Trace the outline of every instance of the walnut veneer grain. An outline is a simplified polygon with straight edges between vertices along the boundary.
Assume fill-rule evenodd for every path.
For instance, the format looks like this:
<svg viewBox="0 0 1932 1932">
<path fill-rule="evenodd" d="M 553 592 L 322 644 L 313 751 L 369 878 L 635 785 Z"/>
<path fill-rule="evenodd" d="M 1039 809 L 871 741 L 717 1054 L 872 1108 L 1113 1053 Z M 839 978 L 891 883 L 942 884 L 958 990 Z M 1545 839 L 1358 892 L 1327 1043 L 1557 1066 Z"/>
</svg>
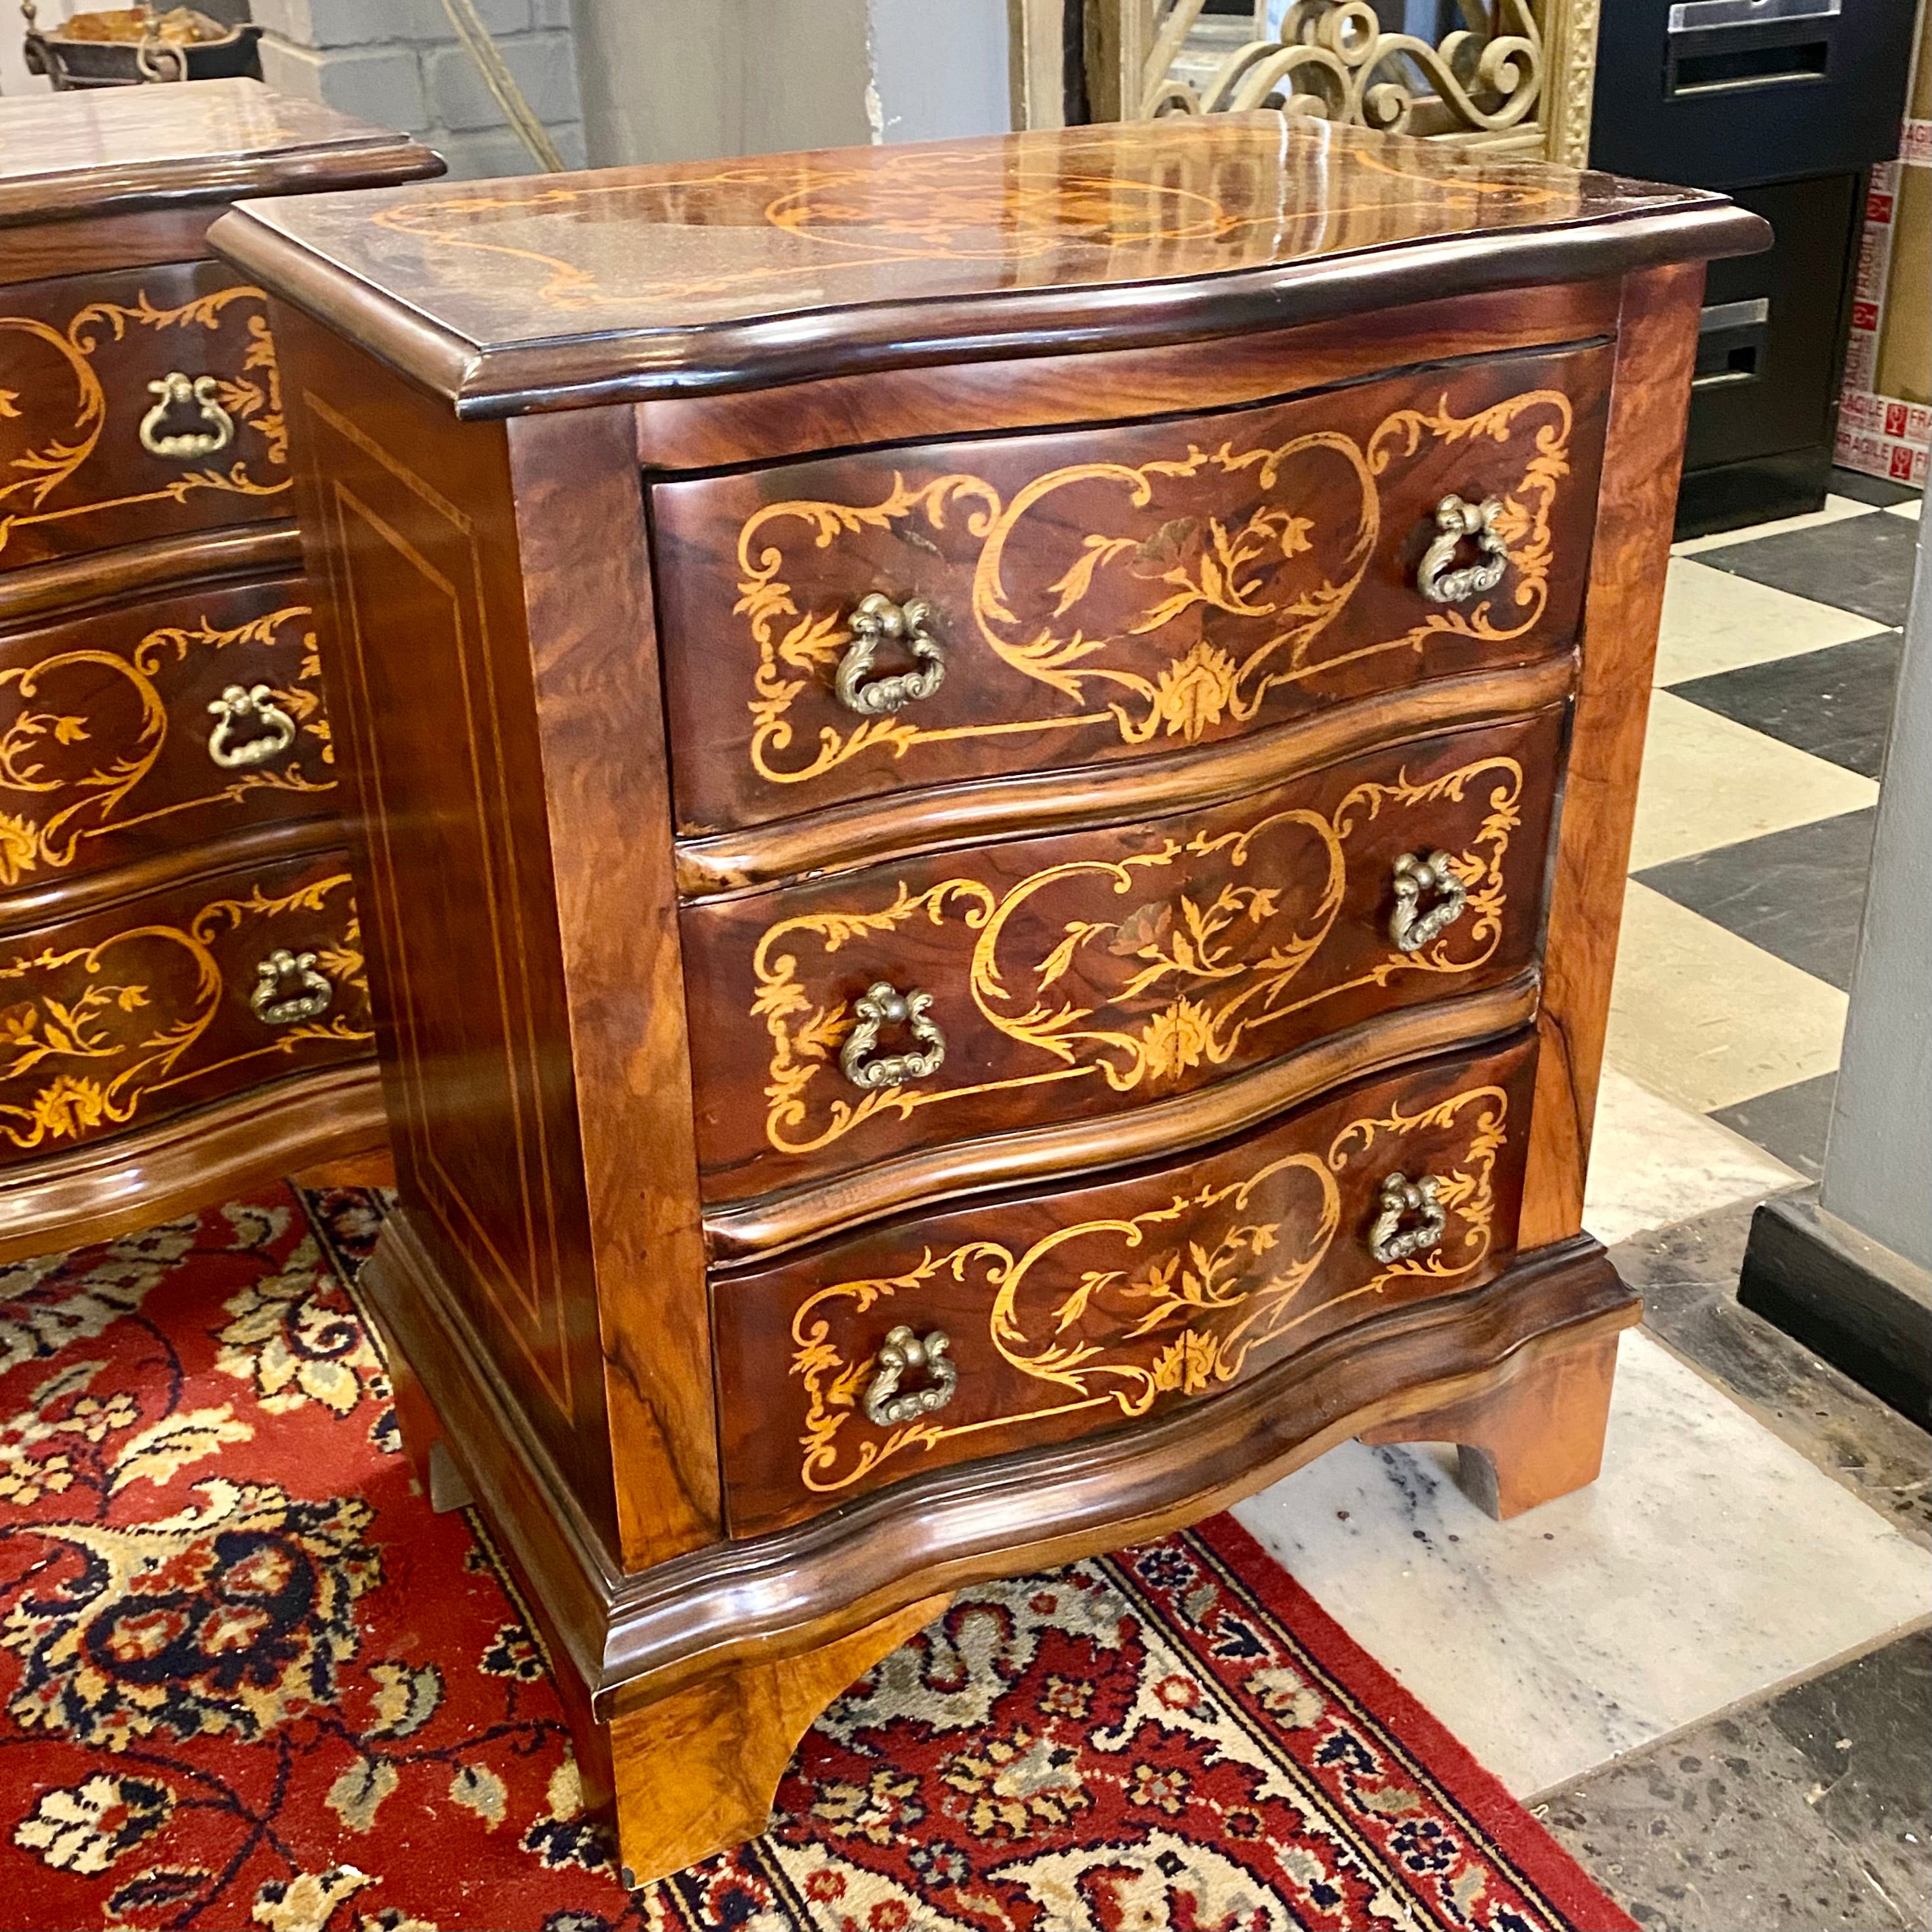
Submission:
<svg viewBox="0 0 1932 1932">
<path fill-rule="evenodd" d="M 334 741 L 321 688 L 321 648 L 291 518 L 287 426 L 264 292 L 207 250 L 206 226 L 236 194 L 411 178 L 441 166 L 416 143 L 246 82 L 0 100 L 0 1003 L 9 1049 L 0 1067 L 0 1255 L 32 1254 L 116 1234 L 306 1163 L 379 1145 L 383 1135 L 356 901 L 341 849 Z"/>
<path fill-rule="evenodd" d="M 1702 257 L 1756 245 L 1762 230 L 1723 201 L 1257 116 L 848 155 L 774 158 L 238 211 L 216 242 L 272 290 L 302 474 L 298 493 L 370 932 L 371 983 L 401 1202 L 364 1277 L 441 1493 L 474 1497 L 523 1580 L 560 1666 L 590 1786 L 616 1806 L 627 1870 L 639 1882 L 758 1829 L 784 1756 L 815 1707 L 959 1586 L 1185 1522 L 1354 1434 L 1457 1439 L 1493 1508 L 1523 1508 L 1594 1473 L 1616 1336 L 1637 1305 L 1576 1221 Z M 839 686 L 862 598 L 926 602 L 945 670 L 868 712 L 863 680 L 932 663 L 901 641 Z M 1425 592 L 1487 557 L 1492 580 Z M 1399 880 L 1434 928 L 1396 919 Z"/>
</svg>

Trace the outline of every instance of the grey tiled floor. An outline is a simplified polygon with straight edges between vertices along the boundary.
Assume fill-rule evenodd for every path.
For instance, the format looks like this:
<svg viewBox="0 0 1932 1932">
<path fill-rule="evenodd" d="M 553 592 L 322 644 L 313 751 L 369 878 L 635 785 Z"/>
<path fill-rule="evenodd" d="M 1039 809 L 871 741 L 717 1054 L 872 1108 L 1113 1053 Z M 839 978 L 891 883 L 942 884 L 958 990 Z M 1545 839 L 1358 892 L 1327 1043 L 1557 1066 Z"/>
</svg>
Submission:
<svg viewBox="0 0 1932 1932">
<path fill-rule="evenodd" d="M 1932 1646 L 1923 1624 L 1847 1660 L 1820 1659 L 1819 1667 L 1573 1780 L 1532 1808 L 1639 1924 L 1665 1932 L 1886 1932 L 1932 1924 Z M 1646 1330 L 1922 1546 L 1932 1544 L 1932 1438 L 1736 1302 L 1735 1288 L 1752 1208 L 1741 1202 L 1678 1226 L 1645 1234 L 1612 1251 L 1624 1276 L 1645 1295 Z"/>
<path fill-rule="evenodd" d="M 1679 1932 L 1878 1932 L 1932 1925 L 1932 1639 L 1922 1625 L 1849 1660 L 1820 1657 L 1813 1669 L 1580 1777 L 1535 1805 L 1546 1823 L 1641 1924 Z M 1918 525 L 1892 508 L 1911 496 L 1895 486 L 1840 472 L 1833 487 L 1840 514 L 1833 520 L 1694 548 L 1694 564 L 1738 580 L 1737 626 L 1764 608 L 1760 584 L 1797 598 L 1790 637 L 1762 636 L 1744 663 L 1732 642 L 1714 644 L 1700 676 L 1696 635 L 1678 639 L 1672 695 L 1831 767 L 1880 777 Z M 1736 1303 L 1735 1289 L 1756 1198 L 1749 1196 L 1636 1235 L 1612 1251 L 1624 1276 L 1646 1297 L 1646 1331 L 1921 1547 L 1932 1546 L 1932 1438 Z M 1841 995 L 1850 988 L 1874 813 L 1842 809 L 1697 850 L 1694 826 L 1679 820 L 1674 859 L 1636 873 L 1637 884 L 1695 917 L 1683 949 L 1694 958 L 1697 930 L 1711 930 L 1710 973 L 1740 973 L 1738 940 Z M 1811 1180 L 1820 1172 L 1835 1081 L 1832 1041 L 1812 1042 L 1814 1072 L 1712 1110 L 1710 1118 Z M 1708 796 L 1714 825 L 1736 770 L 1713 766 L 1707 791 L 1672 773 L 1672 809 L 1688 818 Z M 1718 580 L 1698 574 L 1696 610 L 1717 637 L 1730 621 Z M 1845 612 L 1882 628 L 1812 649 Z M 1740 1019 L 1769 1030 L 1792 1023 L 1790 1007 Z M 1822 994 L 1807 1007 L 1814 1029 L 1834 1010 Z M 1766 751 L 1765 770 L 1790 771 L 1789 752 Z M 1751 740 L 1732 736 L 1725 746 L 1748 762 Z M 1843 1579 L 1821 1575 L 1820 1590 L 1845 1588 Z"/>
</svg>

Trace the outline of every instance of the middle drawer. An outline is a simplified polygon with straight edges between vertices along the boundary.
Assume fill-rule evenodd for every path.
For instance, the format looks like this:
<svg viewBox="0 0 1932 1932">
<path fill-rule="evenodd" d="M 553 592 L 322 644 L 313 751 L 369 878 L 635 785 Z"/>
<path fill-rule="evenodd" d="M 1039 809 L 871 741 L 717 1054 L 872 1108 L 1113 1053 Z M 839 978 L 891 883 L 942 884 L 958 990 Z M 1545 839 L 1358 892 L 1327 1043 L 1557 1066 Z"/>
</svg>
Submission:
<svg viewBox="0 0 1932 1932">
<path fill-rule="evenodd" d="M 334 815 L 337 781 L 307 580 L 296 577 L 186 589 L 0 638 L 0 892 L 27 893 L 91 872 L 178 853 L 191 845 L 268 824 Z"/>
<path fill-rule="evenodd" d="M 1534 961 L 1562 716 L 1559 708 L 1382 748 L 1236 802 L 1144 821 L 874 866 L 807 884 L 686 906 L 682 916 L 701 1177 L 716 1251 L 723 1256 L 778 1246 L 944 1189 L 962 1166 L 946 1148 L 1167 1105 L 1381 1015 L 1502 985 Z M 1197 1142 L 1238 1123 L 1204 1118 L 1174 1129 Z M 776 1194 L 784 1200 L 734 1214 L 729 1205 Z M 1003 1166 L 996 1178 L 1045 1168 Z"/>
</svg>

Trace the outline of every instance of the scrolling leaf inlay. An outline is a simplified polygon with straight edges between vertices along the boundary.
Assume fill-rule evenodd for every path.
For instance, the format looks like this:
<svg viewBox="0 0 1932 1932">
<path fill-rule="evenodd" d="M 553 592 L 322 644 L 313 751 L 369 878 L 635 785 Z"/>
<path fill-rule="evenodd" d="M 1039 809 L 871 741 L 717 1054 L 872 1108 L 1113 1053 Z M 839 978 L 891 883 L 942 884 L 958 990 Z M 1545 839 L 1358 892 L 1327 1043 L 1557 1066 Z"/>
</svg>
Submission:
<svg viewBox="0 0 1932 1932">
<path fill-rule="evenodd" d="M 900 760 L 921 743 L 1042 731 L 1110 728 L 1128 746 L 1166 736 L 1192 743 L 1223 724 L 1251 721 L 1274 690 L 1363 658 L 1423 647 L 1447 633 L 1494 643 L 1521 636 L 1542 616 L 1552 553 L 1550 514 L 1568 463 L 1572 406 L 1562 392 L 1542 388 L 1514 395 L 1466 418 L 1452 413 L 1445 394 L 1436 410 L 1394 412 L 1360 445 L 1340 431 L 1312 431 L 1273 448 L 1189 447 L 1185 457 L 1132 466 L 1093 461 L 1055 469 L 1029 482 L 1007 502 L 985 478 L 957 472 L 914 486 L 896 473 L 889 494 L 871 505 L 798 500 L 764 506 L 740 530 L 737 616 L 746 620 L 757 653 L 748 757 L 760 777 L 779 785 L 806 783 L 875 748 Z M 794 747 L 794 704 L 813 684 L 828 684 L 853 635 L 845 611 L 802 610 L 782 525 L 802 525 L 819 551 L 862 530 L 941 531 L 955 516 L 980 545 L 971 580 L 972 632 L 999 662 L 1085 711 L 1022 716 L 983 724 L 923 727 L 911 712 L 819 730 L 815 744 Z M 1496 524 L 1509 550 L 1510 572 L 1498 594 L 1466 608 L 1432 608 L 1400 634 L 1322 657 L 1312 647 L 1344 610 L 1366 574 L 1382 528 L 1378 479 L 1425 442 L 1508 441 L 1521 418 L 1547 412 L 1534 434 L 1532 456 Z M 1262 500 L 1238 524 L 1210 516 L 1174 518 L 1156 532 L 1088 531 L 1049 587 L 1057 600 L 1043 620 L 1025 620 L 1012 608 L 1003 567 L 1016 538 L 1042 552 L 1062 539 L 1048 518 L 1028 520 L 1061 491 L 1090 483 L 1119 489 L 1124 514 L 1148 510 L 1161 483 L 1215 476 L 1250 478 Z M 1271 595 L 1266 572 L 1310 550 L 1314 520 L 1292 500 L 1268 501 L 1296 459 L 1323 454 L 1340 463 L 1353 484 L 1358 506 L 1341 574 L 1290 596 Z M 1198 635 L 1154 676 L 1107 660 L 1121 640 L 1156 634 L 1207 610 L 1268 626 L 1267 634 L 1238 654 Z M 1127 591 L 1129 615 L 1088 635 L 1080 612 L 1102 580 Z"/>
<path fill-rule="evenodd" d="M 1073 861 L 1040 869 L 1001 894 L 976 878 L 951 878 L 915 893 L 902 883 L 886 905 L 797 914 L 768 927 L 752 955 L 757 990 L 751 1010 L 770 1036 L 766 1138 L 778 1152 L 801 1155 L 828 1146 L 881 1113 L 908 1118 L 916 1109 L 995 1090 L 1100 1076 L 1117 1093 L 1181 1081 L 1196 1068 L 1226 1066 L 1261 1031 L 1318 1002 L 1408 974 L 1467 974 L 1487 962 L 1502 939 L 1506 902 L 1503 864 L 1520 815 L 1525 774 L 1516 760 L 1497 755 L 1424 781 L 1365 782 L 1349 790 L 1329 816 L 1304 806 L 1270 812 L 1241 830 L 1174 838 L 1119 860 Z M 849 1001 L 816 998 L 800 972 L 801 944 L 814 941 L 825 956 L 921 918 L 936 927 L 955 917 L 975 937 L 966 978 L 973 1004 L 987 1024 L 1042 1058 L 1039 1070 L 994 1082 L 884 1088 L 814 1110 L 814 1088 L 855 1022 Z M 1354 976 L 1308 987 L 1301 978 L 1336 926 L 1348 881 L 1347 840 L 1385 812 L 1461 801 L 1487 780 L 1486 814 L 1468 848 L 1450 860 L 1468 893 L 1463 916 L 1448 934 L 1412 953 L 1388 944 L 1381 958 Z M 1130 902 L 1117 918 L 1067 917 L 1060 939 L 1042 958 L 1014 958 L 1007 939 L 1017 915 L 1058 893 L 1070 912 L 1096 889 Z M 1070 969 L 1081 958 L 1100 958 L 1120 977 L 1103 1003 L 1081 1004 L 1063 989 Z M 1268 842 L 1287 838 L 1311 846 L 1305 862 L 1288 862 Z M 1256 854 L 1265 883 L 1244 876 Z"/>
<path fill-rule="evenodd" d="M 1449 1285 L 1473 1272 L 1490 1252 L 1494 1214 L 1493 1168 L 1507 1139 L 1508 1095 L 1500 1087 L 1484 1084 L 1410 1113 L 1400 1109 L 1348 1122 L 1322 1153 L 1302 1150 L 1269 1161 L 1239 1181 L 1204 1186 L 1132 1216 L 1070 1222 L 1018 1253 L 998 1242 L 975 1240 L 936 1254 L 929 1246 L 901 1274 L 833 1282 L 803 1300 L 793 1318 L 791 1374 L 802 1382 L 806 1401 L 800 1480 L 815 1494 L 846 1490 L 898 1455 L 988 1424 L 919 1420 L 868 1432 L 861 1402 L 875 1358 L 848 1353 L 832 1332 L 840 1312 L 856 1316 L 943 1280 L 981 1284 L 988 1294 L 988 1339 L 1001 1360 L 1027 1378 L 1060 1392 L 1063 1399 L 995 1420 L 1009 1427 L 1075 1408 L 1113 1406 L 1124 1418 L 1142 1416 L 1163 1396 L 1201 1396 L 1239 1378 L 1251 1354 L 1339 1304 L 1377 1295 L 1406 1277 Z M 1438 1197 L 1449 1222 L 1444 1241 L 1429 1253 L 1385 1267 L 1336 1296 L 1306 1295 L 1341 1227 L 1340 1174 L 1374 1154 L 1395 1163 L 1404 1137 L 1461 1121 L 1468 1136 L 1456 1163 L 1442 1162 Z M 1288 1211 L 1245 1219 L 1258 1193 L 1273 1184 L 1276 1202 L 1288 1176 L 1306 1200 Z M 1062 1255 L 1084 1244 L 1097 1250 L 1095 1266 Z"/>
<path fill-rule="evenodd" d="M 226 468 L 192 468 L 155 488 L 99 500 L 50 502 L 95 454 L 110 421 L 110 398 L 93 361 L 104 342 L 121 342 L 134 330 L 201 329 L 212 336 L 226 327 L 229 307 L 237 302 L 266 306 L 262 290 L 239 284 L 215 290 L 172 308 L 155 307 L 143 291 L 132 304 L 96 301 L 78 310 L 61 329 L 34 316 L 0 315 L 0 331 L 22 334 L 55 352 L 73 380 L 72 405 L 36 444 L 12 456 L 6 469 L 20 473 L 0 482 L 0 551 L 16 530 L 151 501 L 182 502 L 196 491 L 213 490 L 252 497 L 274 496 L 290 488 L 286 475 L 266 482 L 251 472 L 250 459 L 241 456 Z M 215 372 L 214 397 L 226 414 L 262 437 L 266 464 L 286 471 L 289 446 L 275 350 L 264 313 L 245 318 L 246 343 L 238 370 Z M 36 424 L 49 400 L 44 392 L 0 389 L 0 415 Z M 142 390 L 138 413 L 145 412 L 152 399 Z"/>
<path fill-rule="evenodd" d="M 366 992 L 361 939 L 349 875 L 343 872 L 272 896 L 254 885 L 245 896 L 211 900 L 179 926 L 158 922 L 128 928 L 91 946 L 47 945 L 33 955 L 0 961 L 0 1000 L 11 988 L 21 996 L 0 1007 L 0 1135 L 16 1150 L 93 1138 L 134 1122 L 150 1098 L 246 1062 L 294 1055 L 306 1042 L 370 1042 L 371 1030 L 338 1008 L 328 1018 L 281 1029 L 261 1043 L 212 1062 L 186 1059 L 221 1012 L 228 979 L 216 946 L 221 938 L 259 923 L 263 950 L 275 944 L 278 921 L 291 914 L 325 913 L 340 898 L 340 935 L 315 950 L 319 967 L 338 985 Z M 185 1004 L 155 991 L 166 954 L 187 959 L 192 994 Z M 254 956 L 244 969 L 252 980 Z"/>
<path fill-rule="evenodd" d="M 162 626 L 146 633 L 128 656 L 92 648 L 58 652 L 29 665 L 0 670 L 0 703 L 10 694 L 19 707 L 0 730 L 0 793 L 25 802 L 18 811 L 0 811 L 0 887 L 12 886 L 36 869 L 62 870 L 73 866 L 84 841 L 94 840 L 182 812 L 241 800 L 261 790 L 311 794 L 333 790 L 334 776 L 310 776 L 298 748 L 274 761 L 141 811 L 122 811 L 160 761 L 174 723 L 203 740 L 208 725 L 199 708 L 184 721 L 173 720 L 158 680 L 194 652 L 283 646 L 284 632 L 299 631 L 301 653 L 294 684 L 272 686 L 275 701 L 295 722 L 321 768 L 333 766 L 334 751 L 322 696 L 320 659 L 310 607 L 292 604 L 233 626 Z M 97 722 L 104 676 L 132 696 L 133 715 L 103 731 Z M 47 692 L 68 673 L 78 674 L 86 694 L 80 710 L 46 709 Z M 62 769 L 62 754 L 72 752 L 79 761 Z"/>
</svg>

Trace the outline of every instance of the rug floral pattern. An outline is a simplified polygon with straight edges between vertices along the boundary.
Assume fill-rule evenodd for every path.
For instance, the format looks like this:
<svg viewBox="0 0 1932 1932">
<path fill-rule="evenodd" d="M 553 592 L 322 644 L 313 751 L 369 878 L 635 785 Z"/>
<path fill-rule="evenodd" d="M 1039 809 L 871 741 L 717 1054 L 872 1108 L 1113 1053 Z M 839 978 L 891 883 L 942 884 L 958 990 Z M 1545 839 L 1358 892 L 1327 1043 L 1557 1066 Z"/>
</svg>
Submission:
<svg viewBox="0 0 1932 1932">
<path fill-rule="evenodd" d="M 1291 1928 L 1530 1932 L 1629 1924 L 1540 1831 L 1225 1520 L 1142 1549 L 974 1590 L 831 1706 L 793 1762 L 766 1838 L 632 1896 L 616 1883 L 608 1836 L 583 1810 L 560 1708 L 512 1584 L 467 1514 L 433 1515 L 410 1480 L 380 1355 L 344 1288 L 380 1226 L 379 1196 L 277 1191 L 98 1247 L 0 1268 L 0 1922 L 25 1928 L 268 1928 L 270 1932 L 1270 1932 Z"/>
</svg>

